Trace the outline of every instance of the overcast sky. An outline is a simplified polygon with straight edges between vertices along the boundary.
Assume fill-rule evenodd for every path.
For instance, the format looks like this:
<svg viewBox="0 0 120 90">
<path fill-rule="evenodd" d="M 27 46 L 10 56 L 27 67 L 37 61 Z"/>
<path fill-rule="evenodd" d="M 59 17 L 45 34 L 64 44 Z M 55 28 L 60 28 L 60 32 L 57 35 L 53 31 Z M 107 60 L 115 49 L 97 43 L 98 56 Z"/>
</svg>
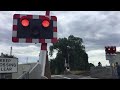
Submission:
<svg viewBox="0 0 120 90">
<path fill-rule="evenodd" d="M 85 47 L 86 47 L 86 51 L 89 57 L 89 61 L 90 63 L 94 63 L 96 66 L 99 61 L 103 64 L 101 65 L 109 65 L 109 62 L 105 60 L 105 54 L 104 47 L 108 45 L 113 45 L 117 46 L 117 51 L 119 51 L 120 49 L 119 45 L 120 43 L 120 12 L 118 11 L 51 11 L 51 15 L 53 15 L 57 16 L 58 20 L 58 38 L 63 37 L 68 37 L 69 35 L 73 35 L 79 37 L 83 39 Z M 40 48 L 40 44 L 18 44 L 12 43 L 11 39 L 12 37 L 12 32 L 13 14 L 28 14 L 43 15 L 46 13 L 43 11 L 0 11 L 0 54 L 1 52 L 9 54 L 10 52 L 10 48 L 12 45 L 13 49 L 13 54 L 19 58 L 19 62 L 21 63 L 25 63 L 28 56 L 28 62 L 35 62 L 38 60 L 39 56 Z"/>
</svg>

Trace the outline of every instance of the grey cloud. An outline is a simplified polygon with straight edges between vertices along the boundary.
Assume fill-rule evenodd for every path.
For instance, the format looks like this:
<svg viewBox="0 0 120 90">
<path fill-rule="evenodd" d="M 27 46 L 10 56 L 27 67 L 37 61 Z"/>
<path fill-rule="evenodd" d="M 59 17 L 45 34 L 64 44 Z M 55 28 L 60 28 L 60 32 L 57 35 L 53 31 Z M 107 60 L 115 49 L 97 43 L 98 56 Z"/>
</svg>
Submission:
<svg viewBox="0 0 120 90">
<path fill-rule="evenodd" d="M 51 11 L 51 15 L 54 15 L 58 17 L 58 37 L 67 37 L 72 34 L 72 35 L 83 38 L 84 43 L 86 47 L 86 50 L 101 49 L 103 49 L 105 45 L 114 45 L 119 46 L 120 30 L 119 31 L 120 25 L 120 12 L 116 11 L 79 11 Z M 22 13 L 31 14 L 40 14 L 44 15 L 45 13 L 45 11 L 42 12 L 38 11 L 23 11 L 25 12 L 17 11 L 12 12 L 10 11 L 2 11 L 0 14 L 1 19 L 0 20 L 0 43 L 3 44 L 3 43 L 9 46 L 17 47 L 17 48 L 21 47 L 25 48 L 26 46 L 35 45 L 36 47 L 40 47 L 41 44 L 28 44 L 12 43 L 11 39 L 12 37 L 12 18 L 13 14 L 18 13 L 24 14 Z M 50 44 L 47 45 L 50 46 Z"/>
<path fill-rule="evenodd" d="M 104 14 L 100 12 L 98 12 L 98 14 L 92 15 L 94 16 L 88 15 L 88 14 L 84 16 L 85 15 L 81 16 L 79 15 L 78 19 L 74 19 L 67 24 L 66 25 L 67 28 L 69 28 L 69 31 L 65 30 L 66 29 L 64 26 L 64 31 L 66 31 L 68 35 L 72 34 L 76 36 L 78 36 L 84 39 L 84 42 L 86 42 L 86 47 L 87 45 L 87 44 L 91 44 L 91 46 L 89 45 L 88 49 L 89 48 L 92 47 L 96 48 L 94 47 L 100 48 L 106 45 L 115 45 L 119 46 L 118 42 L 119 42 L 120 35 L 116 33 L 119 32 L 120 32 L 119 30 L 120 24 L 119 25 L 120 17 L 120 12 L 109 12 L 109 14 Z M 93 11 L 92 13 L 94 13 Z"/>
</svg>

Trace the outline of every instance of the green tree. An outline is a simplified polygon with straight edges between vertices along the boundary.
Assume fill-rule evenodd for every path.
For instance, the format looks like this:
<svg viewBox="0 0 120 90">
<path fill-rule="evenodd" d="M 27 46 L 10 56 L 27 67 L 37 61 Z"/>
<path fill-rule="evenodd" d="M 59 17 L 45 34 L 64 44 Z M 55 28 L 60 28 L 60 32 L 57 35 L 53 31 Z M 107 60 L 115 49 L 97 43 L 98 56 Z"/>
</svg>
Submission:
<svg viewBox="0 0 120 90">
<path fill-rule="evenodd" d="M 91 63 L 89 63 L 89 70 L 91 67 L 95 67 L 95 65 Z"/>
<path fill-rule="evenodd" d="M 50 56 L 52 56 L 55 49 L 56 51 L 57 49 L 57 55 L 55 59 L 51 61 L 51 68 L 52 72 L 56 73 L 54 72 L 57 71 L 57 74 L 63 73 L 65 69 L 64 64 L 65 66 L 65 58 L 67 61 L 68 64 L 69 62 L 70 69 L 73 70 L 87 70 L 89 68 L 88 57 L 88 56 L 85 50 L 85 45 L 84 47 L 82 38 L 76 37 L 75 37 L 72 35 L 71 35 L 67 38 L 59 38 L 58 42 L 54 44 L 51 46 L 50 47 L 50 53 L 49 51 Z M 53 69 L 54 68 L 56 69 Z"/>
</svg>

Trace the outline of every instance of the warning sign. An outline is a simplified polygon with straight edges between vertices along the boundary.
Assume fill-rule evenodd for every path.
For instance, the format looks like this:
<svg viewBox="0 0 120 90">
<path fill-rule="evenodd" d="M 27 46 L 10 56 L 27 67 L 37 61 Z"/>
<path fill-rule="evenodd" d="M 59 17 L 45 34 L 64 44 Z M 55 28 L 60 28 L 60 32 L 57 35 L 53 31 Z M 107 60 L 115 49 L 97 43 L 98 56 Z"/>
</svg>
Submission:
<svg viewBox="0 0 120 90">
<path fill-rule="evenodd" d="M 10 73 L 17 72 L 18 68 L 18 59 L 16 58 L 0 58 L 0 73 Z"/>
</svg>

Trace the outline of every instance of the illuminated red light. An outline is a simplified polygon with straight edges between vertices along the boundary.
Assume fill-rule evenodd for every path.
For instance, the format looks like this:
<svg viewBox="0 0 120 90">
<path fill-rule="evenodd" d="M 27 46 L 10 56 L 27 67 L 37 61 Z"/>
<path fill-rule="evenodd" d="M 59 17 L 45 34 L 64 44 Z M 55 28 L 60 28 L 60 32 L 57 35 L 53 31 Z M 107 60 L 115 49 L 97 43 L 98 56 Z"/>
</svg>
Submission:
<svg viewBox="0 0 120 90">
<path fill-rule="evenodd" d="M 49 27 L 50 23 L 48 20 L 43 20 L 42 22 L 42 26 L 45 27 Z"/>
<path fill-rule="evenodd" d="M 110 50 L 110 48 L 107 49 Z"/>
<path fill-rule="evenodd" d="M 29 20 L 27 19 L 22 19 L 21 22 L 21 24 L 25 27 L 29 26 Z"/>
</svg>

